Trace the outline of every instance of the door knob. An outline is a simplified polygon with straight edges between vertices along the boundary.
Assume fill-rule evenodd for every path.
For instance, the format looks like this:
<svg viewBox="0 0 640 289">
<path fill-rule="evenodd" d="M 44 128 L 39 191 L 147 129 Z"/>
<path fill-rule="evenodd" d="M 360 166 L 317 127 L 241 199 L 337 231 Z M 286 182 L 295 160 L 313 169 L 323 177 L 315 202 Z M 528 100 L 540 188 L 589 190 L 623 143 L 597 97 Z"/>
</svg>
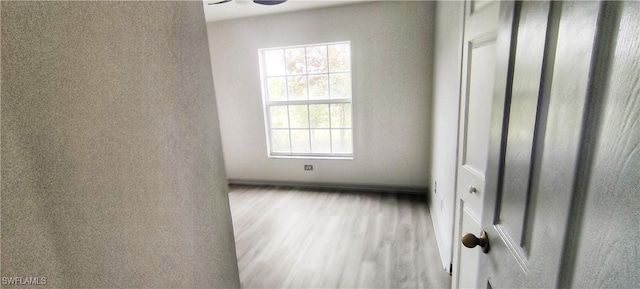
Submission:
<svg viewBox="0 0 640 289">
<path fill-rule="evenodd" d="M 481 246 L 483 253 L 488 253 L 489 249 L 489 240 L 487 235 L 485 231 L 482 231 L 481 234 L 480 238 L 476 237 L 474 234 L 468 233 L 462 236 L 461 241 L 464 246 L 469 248 L 473 248 L 477 246 Z"/>
<path fill-rule="evenodd" d="M 477 192 L 477 191 L 476 187 L 472 186 L 469 186 L 469 193 L 473 193 L 472 194 Z"/>
</svg>

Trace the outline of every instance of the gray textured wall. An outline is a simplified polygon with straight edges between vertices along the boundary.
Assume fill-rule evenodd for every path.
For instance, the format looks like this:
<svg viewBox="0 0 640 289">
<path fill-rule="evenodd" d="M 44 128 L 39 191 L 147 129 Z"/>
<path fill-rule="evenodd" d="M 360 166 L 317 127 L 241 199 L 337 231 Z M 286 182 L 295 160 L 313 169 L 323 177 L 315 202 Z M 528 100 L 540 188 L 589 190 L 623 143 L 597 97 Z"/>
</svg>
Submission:
<svg viewBox="0 0 640 289">
<path fill-rule="evenodd" d="M 238 287 L 239 283 L 216 109 L 205 26 L 201 2 L 10 2 L 2 1 L 1 165 L 2 277 L 46 277 L 48 287 L 160 287 L 187 288 Z"/>
</svg>

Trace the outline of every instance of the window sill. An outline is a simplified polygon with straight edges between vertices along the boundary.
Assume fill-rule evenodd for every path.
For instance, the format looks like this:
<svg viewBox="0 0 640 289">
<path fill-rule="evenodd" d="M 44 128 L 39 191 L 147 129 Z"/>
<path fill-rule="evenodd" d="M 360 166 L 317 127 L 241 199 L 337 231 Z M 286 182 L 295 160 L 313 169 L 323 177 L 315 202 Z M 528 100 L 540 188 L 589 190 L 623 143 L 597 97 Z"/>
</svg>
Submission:
<svg viewBox="0 0 640 289">
<path fill-rule="evenodd" d="M 314 156 L 292 155 L 268 155 L 268 158 L 273 159 L 303 159 L 324 160 L 352 160 L 355 158 L 352 156 Z"/>
</svg>

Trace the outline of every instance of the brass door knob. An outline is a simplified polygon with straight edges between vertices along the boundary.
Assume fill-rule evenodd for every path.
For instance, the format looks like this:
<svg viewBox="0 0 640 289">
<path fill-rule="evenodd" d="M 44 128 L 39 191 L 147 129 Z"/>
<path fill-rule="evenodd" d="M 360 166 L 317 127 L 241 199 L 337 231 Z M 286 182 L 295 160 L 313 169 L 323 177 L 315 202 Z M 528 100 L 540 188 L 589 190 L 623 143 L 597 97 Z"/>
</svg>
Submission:
<svg viewBox="0 0 640 289">
<path fill-rule="evenodd" d="M 461 239 L 462 244 L 466 247 L 471 248 L 473 248 L 479 245 L 484 253 L 488 253 L 489 249 L 489 240 L 487 235 L 485 231 L 482 231 L 481 234 L 480 238 L 476 237 L 474 234 L 468 233 L 463 235 Z"/>
</svg>

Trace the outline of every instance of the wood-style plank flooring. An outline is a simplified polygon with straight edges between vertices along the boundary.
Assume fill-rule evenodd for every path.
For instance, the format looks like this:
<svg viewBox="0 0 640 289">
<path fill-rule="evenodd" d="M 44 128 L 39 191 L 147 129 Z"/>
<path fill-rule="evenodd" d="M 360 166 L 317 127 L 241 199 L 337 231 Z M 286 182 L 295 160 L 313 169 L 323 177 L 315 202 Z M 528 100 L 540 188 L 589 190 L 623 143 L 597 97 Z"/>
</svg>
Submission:
<svg viewBox="0 0 640 289">
<path fill-rule="evenodd" d="M 430 217 L 424 196 L 331 190 L 314 190 L 294 188 L 241 186 L 232 185 L 229 195 L 234 228 L 240 278 L 243 288 L 450 288 L 450 277 L 442 267 L 437 250 Z"/>
</svg>

